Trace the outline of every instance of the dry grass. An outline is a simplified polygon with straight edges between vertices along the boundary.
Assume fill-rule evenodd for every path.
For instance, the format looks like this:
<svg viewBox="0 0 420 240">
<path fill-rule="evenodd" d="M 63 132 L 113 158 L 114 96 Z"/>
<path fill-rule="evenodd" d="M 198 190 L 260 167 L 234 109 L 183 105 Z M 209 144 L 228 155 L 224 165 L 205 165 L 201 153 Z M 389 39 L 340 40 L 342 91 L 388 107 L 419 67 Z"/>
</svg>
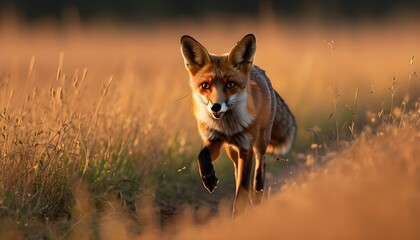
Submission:
<svg viewBox="0 0 420 240">
<path fill-rule="evenodd" d="M 395 126 L 385 125 L 378 134 L 367 130 L 341 155 L 330 159 L 327 165 L 290 181 L 282 187 L 281 192 L 271 197 L 268 203 L 248 213 L 233 223 L 227 218 L 220 218 L 203 227 L 192 227 L 183 229 L 175 239 L 253 239 L 258 238 L 267 239 L 417 239 L 420 235 L 420 231 L 417 226 L 420 219 L 420 208 L 418 204 L 420 197 L 418 186 L 420 179 L 420 164 L 417 155 L 420 142 L 420 124 L 419 120 L 420 110 L 415 111 L 408 115 L 402 128 Z"/>
<path fill-rule="evenodd" d="M 215 20 L 196 24 L 186 21 L 159 24 L 138 29 L 106 23 L 95 23 L 84 26 L 72 22 L 60 27 L 45 21 L 31 26 L 6 17 L 0 23 L 0 218 L 0 232 L 22 234 L 31 238 L 112 238 L 117 234 L 122 238 L 134 238 L 140 232 L 151 238 L 162 238 L 158 205 L 171 205 L 171 198 L 177 198 L 176 204 L 200 202 L 206 193 L 197 191 L 191 181 L 201 184 L 197 178 L 194 159 L 200 144 L 190 106 L 189 86 L 179 51 L 179 37 L 186 33 L 194 36 L 213 52 L 220 53 L 227 51 L 244 34 L 252 32 L 257 36 L 258 46 L 256 64 L 265 69 L 279 93 L 284 97 L 297 118 L 299 129 L 298 137 L 289 159 L 294 167 L 306 173 L 302 179 L 278 176 L 275 171 L 269 179 L 273 189 L 282 184 L 280 193 L 273 191 L 270 203 L 251 211 L 232 225 L 222 216 L 217 218 L 218 228 L 212 222 L 193 231 L 186 227 L 178 230 L 173 223 L 165 232 L 177 232 L 180 239 L 194 236 L 227 238 L 231 236 L 249 237 L 258 232 L 272 239 L 273 229 L 283 229 L 274 236 L 305 238 L 310 236 L 364 238 L 403 236 L 412 237 L 419 234 L 410 223 L 418 222 L 419 210 L 414 203 L 420 199 L 417 190 L 419 171 L 418 162 L 414 155 L 419 142 L 418 101 L 420 94 L 417 75 L 420 35 L 416 28 L 418 18 L 394 18 L 380 24 L 367 23 L 346 26 L 333 24 L 327 26 L 306 23 L 287 23 L 273 19 L 243 20 L 228 23 Z M 202 209 L 190 214 L 201 220 L 212 214 Z M 219 163 L 216 170 L 221 174 L 227 170 Z M 395 212 L 395 203 L 402 207 L 400 212 Z"/>
</svg>

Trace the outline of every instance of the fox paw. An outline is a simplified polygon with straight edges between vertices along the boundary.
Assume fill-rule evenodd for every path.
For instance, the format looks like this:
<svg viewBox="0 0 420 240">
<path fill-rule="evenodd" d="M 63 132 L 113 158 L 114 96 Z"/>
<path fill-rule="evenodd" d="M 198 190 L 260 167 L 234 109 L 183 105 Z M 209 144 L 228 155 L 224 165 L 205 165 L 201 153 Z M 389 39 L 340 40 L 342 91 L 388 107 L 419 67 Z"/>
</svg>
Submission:
<svg viewBox="0 0 420 240">
<path fill-rule="evenodd" d="M 215 171 L 213 170 L 208 174 L 201 174 L 201 178 L 204 186 L 211 194 L 217 187 L 217 185 L 219 181 L 215 175 Z"/>
</svg>

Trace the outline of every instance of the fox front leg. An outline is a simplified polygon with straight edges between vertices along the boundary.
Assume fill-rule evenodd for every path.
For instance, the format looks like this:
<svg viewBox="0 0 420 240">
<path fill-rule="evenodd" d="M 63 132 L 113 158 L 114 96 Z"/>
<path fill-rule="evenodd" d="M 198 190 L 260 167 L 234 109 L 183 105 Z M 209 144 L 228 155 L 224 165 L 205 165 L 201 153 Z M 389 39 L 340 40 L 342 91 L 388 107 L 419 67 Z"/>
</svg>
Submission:
<svg viewBox="0 0 420 240">
<path fill-rule="evenodd" d="M 218 159 L 220 153 L 220 149 L 223 143 L 223 142 L 218 141 L 216 142 L 207 142 L 203 147 L 198 157 L 198 164 L 200 176 L 204 186 L 211 194 L 217 186 L 219 181 L 216 176 L 214 168 L 212 162 Z"/>
<path fill-rule="evenodd" d="M 252 147 L 250 150 L 242 149 L 239 152 L 239 156 L 238 163 L 236 167 L 237 171 L 236 184 L 236 192 L 234 201 L 233 206 L 233 211 L 232 216 L 235 217 L 244 212 L 247 206 L 250 202 L 250 196 L 249 192 L 250 188 L 250 181 L 251 173 L 253 162 L 253 152 Z"/>
</svg>

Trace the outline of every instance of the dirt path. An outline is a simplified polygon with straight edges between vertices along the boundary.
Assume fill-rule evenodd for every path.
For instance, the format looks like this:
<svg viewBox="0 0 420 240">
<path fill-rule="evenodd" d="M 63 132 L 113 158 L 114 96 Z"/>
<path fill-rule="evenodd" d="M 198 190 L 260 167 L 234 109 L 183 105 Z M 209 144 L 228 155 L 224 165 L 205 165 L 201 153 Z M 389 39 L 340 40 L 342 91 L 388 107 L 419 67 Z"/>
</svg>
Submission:
<svg viewBox="0 0 420 240">
<path fill-rule="evenodd" d="M 160 210 L 161 227 L 165 227 L 177 220 L 185 217 L 190 218 L 197 223 L 205 223 L 213 217 L 222 214 L 229 214 L 234 195 L 235 187 L 233 174 L 230 174 L 233 169 L 226 167 L 219 169 L 215 168 L 220 181 L 217 189 L 211 194 L 206 191 L 201 182 L 197 172 L 186 172 L 184 176 L 180 175 L 174 176 L 163 183 L 157 191 L 155 200 Z M 281 187 L 288 179 L 292 178 L 298 174 L 299 168 L 296 164 L 284 161 L 278 161 L 273 158 L 268 158 L 268 169 L 266 179 L 265 197 L 268 199 L 271 195 L 279 191 Z M 190 216 L 185 216 L 187 214 Z"/>
</svg>

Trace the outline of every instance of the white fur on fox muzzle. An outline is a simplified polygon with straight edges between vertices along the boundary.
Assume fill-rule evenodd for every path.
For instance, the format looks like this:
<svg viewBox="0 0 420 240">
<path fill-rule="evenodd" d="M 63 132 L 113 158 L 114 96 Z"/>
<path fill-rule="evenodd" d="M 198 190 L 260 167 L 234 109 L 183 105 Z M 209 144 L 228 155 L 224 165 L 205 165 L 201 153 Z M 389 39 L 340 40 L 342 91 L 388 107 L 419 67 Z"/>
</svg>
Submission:
<svg viewBox="0 0 420 240">
<path fill-rule="evenodd" d="M 207 106 L 207 109 L 211 114 L 214 119 L 220 119 L 223 115 L 228 109 L 228 108 L 225 102 L 219 103 L 213 103 L 209 102 Z"/>
<path fill-rule="evenodd" d="M 220 119 L 223 115 L 225 113 L 217 113 L 213 112 L 212 115 L 213 118 L 216 119 Z"/>
</svg>

